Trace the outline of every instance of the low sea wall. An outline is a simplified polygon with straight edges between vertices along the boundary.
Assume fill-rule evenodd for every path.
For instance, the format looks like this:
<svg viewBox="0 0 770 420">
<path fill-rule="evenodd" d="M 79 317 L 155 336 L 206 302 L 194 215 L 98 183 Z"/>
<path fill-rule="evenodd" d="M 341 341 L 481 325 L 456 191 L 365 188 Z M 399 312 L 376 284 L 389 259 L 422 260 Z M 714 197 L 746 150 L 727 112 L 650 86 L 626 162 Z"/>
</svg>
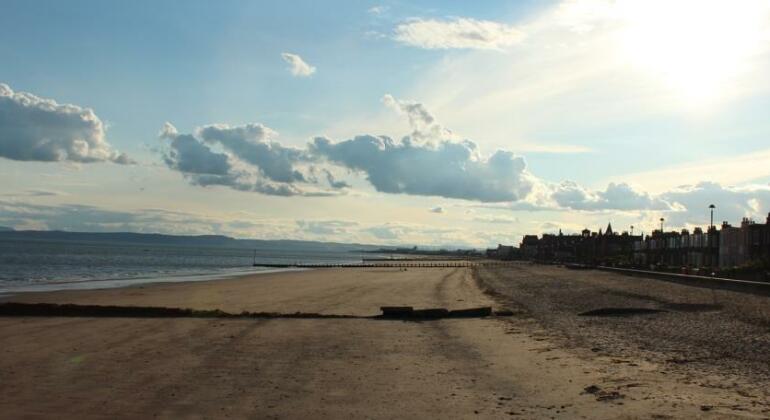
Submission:
<svg viewBox="0 0 770 420">
<path fill-rule="evenodd" d="M 770 282 L 752 281 L 706 276 L 684 274 L 623 268 L 604 266 L 596 266 L 595 269 L 614 272 L 630 276 L 652 278 L 660 280 L 668 281 L 700 287 L 729 290 L 757 294 L 770 295 Z"/>
</svg>

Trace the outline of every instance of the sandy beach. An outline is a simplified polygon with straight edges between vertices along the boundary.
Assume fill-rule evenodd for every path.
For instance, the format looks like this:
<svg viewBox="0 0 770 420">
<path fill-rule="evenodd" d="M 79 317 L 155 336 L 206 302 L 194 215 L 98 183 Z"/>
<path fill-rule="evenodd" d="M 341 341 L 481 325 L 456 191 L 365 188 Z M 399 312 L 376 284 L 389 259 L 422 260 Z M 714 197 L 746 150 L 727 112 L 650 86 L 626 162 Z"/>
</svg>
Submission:
<svg viewBox="0 0 770 420">
<path fill-rule="evenodd" d="M 256 275 L 216 281 L 148 285 L 117 289 L 31 293 L 5 297 L 4 301 L 171 307 L 283 313 L 305 312 L 332 315 L 377 315 L 382 305 L 408 305 L 421 308 L 440 307 L 456 309 L 485 305 L 514 311 L 514 316 L 413 322 L 365 319 L 253 319 L 0 317 L 0 418 L 428 418 L 767 418 L 770 414 L 767 382 L 760 376 L 730 376 L 719 370 L 705 372 L 698 366 L 672 366 L 646 354 L 622 351 L 609 345 L 601 352 L 571 339 L 564 329 L 517 302 L 517 290 L 494 285 L 512 283 L 466 268 L 378 269 L 336 269 Z M 522 272 L 527 279 L 538 276 L 539 271 Z M 532 300 L 531 290 L 518 297 Z M 629 340 L 611 335 L 607 340 Z"/>
</svg>

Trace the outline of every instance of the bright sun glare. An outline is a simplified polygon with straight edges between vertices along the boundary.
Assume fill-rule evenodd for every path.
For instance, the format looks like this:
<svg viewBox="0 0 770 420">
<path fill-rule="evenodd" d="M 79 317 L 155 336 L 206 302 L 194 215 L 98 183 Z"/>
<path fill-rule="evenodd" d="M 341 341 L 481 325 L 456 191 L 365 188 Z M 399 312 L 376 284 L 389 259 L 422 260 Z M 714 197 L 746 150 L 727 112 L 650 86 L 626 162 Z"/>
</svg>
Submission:
<svg viewBox="0 0 770 420">
<path fill-rule="evenodd" d="M 621 48 L 635 65 L 646 70 L 669 86 L 684 101 L 696 105 L 715 100 L 727 94 L 731 84 L 743 73 L 750 69 L 750 59 L 767 40 L 769 2 L 765 0 L 714 1 L 708 0 L 659 0 L 637 1 L 630 0 L 618 2 L 619 17 L 623 25 L 619 39 Z"/>
</svg>

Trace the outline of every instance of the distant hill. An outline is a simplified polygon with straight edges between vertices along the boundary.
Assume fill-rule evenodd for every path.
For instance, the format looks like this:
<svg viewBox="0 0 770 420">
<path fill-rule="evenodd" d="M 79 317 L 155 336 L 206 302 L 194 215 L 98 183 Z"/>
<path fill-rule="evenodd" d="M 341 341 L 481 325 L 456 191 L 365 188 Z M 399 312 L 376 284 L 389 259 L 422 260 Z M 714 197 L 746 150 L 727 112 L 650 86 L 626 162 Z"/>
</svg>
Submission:
<svg viewBox="0 0 770 420">
<path fill-rule="evenodd" d="M 14 231 L 14 229 L 9 227 L 1 226 L 0 227 L 0 232 L 10 232 Z"/>
<path fill-rule="evenodd" d="M 66 241 L 100 243 L 116 243 L 181 246 L 216 247 L 260 249 L 297 249 L 310 250 L 359 251 L 380 249 L 385 247 L 375 245 L 293 240 L 272 240 L 238 239 L 221 235 L 199 235 L 195 236 L 152 234 L 125 232 L 105 232 L 33 231 L 29 230 L 19 231 L 8 228 L 8 230 L 0 229 L 0 240 L 5 239 L 52 241 Z"/>
</svg>

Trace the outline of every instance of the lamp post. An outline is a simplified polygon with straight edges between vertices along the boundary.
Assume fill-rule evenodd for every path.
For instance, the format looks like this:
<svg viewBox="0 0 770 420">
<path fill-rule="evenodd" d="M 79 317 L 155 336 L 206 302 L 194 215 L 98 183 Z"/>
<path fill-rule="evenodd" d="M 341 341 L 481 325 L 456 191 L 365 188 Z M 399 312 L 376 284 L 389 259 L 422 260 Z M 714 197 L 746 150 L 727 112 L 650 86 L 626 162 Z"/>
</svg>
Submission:
<svg viewBox="0 0 770 420">
<path fill-rule="evenodd" d="M 714 242 L 716 242 L 716 234 L 713 221 L 715 205 L 710 203 L 709 207 L 710 211 L 710 223 L 711 225 L 708 233 L 707 234 L 707 245 L 709 248 L 709 266 L 712 267 L 716 266 L 719 257 L 718 254 L 718 243 L 716 247 Z M 714 274 L 712 271 L 712 277 Z M 713 234 L 715 237 L 712 237 Z"/>
<path fill-rule="evenodd" d="M 630 226 L 631 236 L 633 236 L 633 234 L 634 226 L 632 225 Z"/>
<path fill-rule="evenodd" d="M 661 230 L 660 228 L 661 234 L 663 234 L 664 222 L 665 219 L 661 217 L 660 219 L 661 225 Z"/>
</svg>

